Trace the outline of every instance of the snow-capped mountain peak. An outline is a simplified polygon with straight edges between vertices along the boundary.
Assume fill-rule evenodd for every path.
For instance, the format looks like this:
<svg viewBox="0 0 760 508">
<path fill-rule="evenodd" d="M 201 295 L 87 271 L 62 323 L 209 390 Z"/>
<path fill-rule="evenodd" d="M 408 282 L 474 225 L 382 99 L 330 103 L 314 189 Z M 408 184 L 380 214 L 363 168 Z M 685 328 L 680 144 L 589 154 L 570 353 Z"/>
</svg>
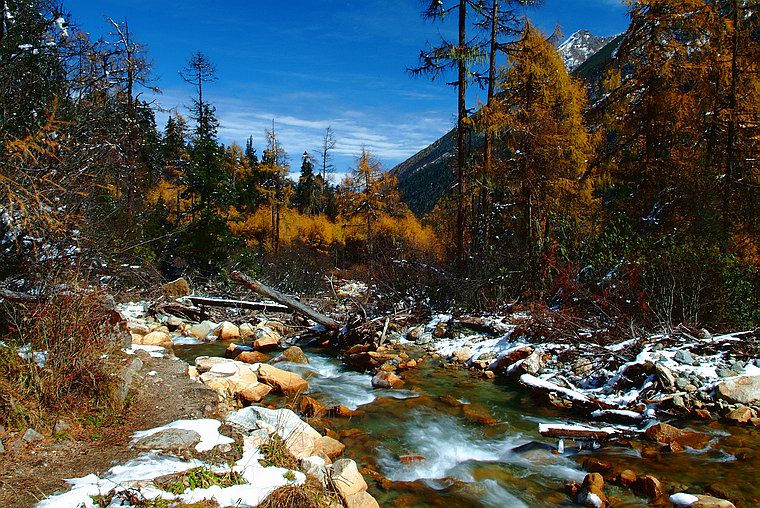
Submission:
<svg viewBox="0 0 760 508">
<path fill-rule="evenodd" d="M 582 29 L 573 34 L 557 48 L 569 72 L 572 72 L 576 69 L 589 58 L 616 37 L 615 35 L 604 37 L 596 36 L 588 30 Z"/>
</svg>

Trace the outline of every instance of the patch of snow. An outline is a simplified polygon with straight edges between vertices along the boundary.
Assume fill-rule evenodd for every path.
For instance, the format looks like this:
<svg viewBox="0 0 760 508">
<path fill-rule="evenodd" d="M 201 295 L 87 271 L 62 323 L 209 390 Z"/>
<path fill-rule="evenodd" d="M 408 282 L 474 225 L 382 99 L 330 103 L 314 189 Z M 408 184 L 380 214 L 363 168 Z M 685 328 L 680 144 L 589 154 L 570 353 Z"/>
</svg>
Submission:
<svg viewBox="0 0 760 508">
<path fill-rule="evenodd" d="M 589 397 L 579 391 L 567 389 L 549 381 L 541 379 L 529 374 L 523 374 L 520 378 L 520 382 L 528 386 L 562 394 L 573 400 L 581 402 L 590 402 Z"/>
<path fill-rule="evenodd" d="M 160 358 L 164 357 L 165 348 L 161 346 L 151 345 L 146 345 L 132 344 L 131 348 L 126 348 L 122 350 L 125 354 L 134 355 L 138 350 L 142 350 L 148 352 L 150 356 L 156 358 Z"/>
<path fill-rule="evenodd" d="M 669 497 L 670 502 L 675 506 L 679 508 L 686 508 L 691 506 L 700 500 L 700 499 L 693 495 L 686 493 L 676 493 Z"/>
<path fill-rule="evenodd" d="M 120 314 L 124 320 L 141 318 L 146 316 L 149 303 L 144 301 L 139 302 L 129 302 L 117 304 L 114 309 Z"/>
<path fill-rule="evenodd" d="M 193 420 L 178 420 L 164 426 L 137 432 L 133 436 L 133 443 L 143 438 L 168 429 L 180 429 L 194 431 L 200 435 L 201 440 L 196 446 L 196 451 L 202 452 L 211 450 L 218 445 L 234 443 L 234 440 L 219 433 L 220 421 L 212 419 L 197 419 Z"/>
</svg>

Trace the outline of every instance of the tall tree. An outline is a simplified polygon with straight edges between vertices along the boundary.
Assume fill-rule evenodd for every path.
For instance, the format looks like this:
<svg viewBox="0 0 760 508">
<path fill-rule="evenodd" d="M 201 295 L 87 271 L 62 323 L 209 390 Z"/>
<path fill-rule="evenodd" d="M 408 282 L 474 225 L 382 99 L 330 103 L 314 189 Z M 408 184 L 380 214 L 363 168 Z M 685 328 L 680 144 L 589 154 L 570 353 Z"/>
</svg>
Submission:
<svg viewBox="0 0 760 508">
<path fill-rule="evenodd" d="M 206 55 L 198 51 L 190 57 L 184 69 L 180 72 L 180 76 L 188 83 L 194 86 L 197 91 L 197 99 L 193 99 L 195 104 L 193 109 L 197 112 L 198 116 L 197 120 L 199 124 L 203 124 L 206 120 L 204 116 L 207 108 L 204 102 L 203 91 L 204 83 L 212 82 L 216 80 L 216 68 Z"/>
<path fill-rule="evenodd" d="M 457 42 L 442 40 L 438 46 L 430 46 L 420 52 L 418 66 L 408 70 L 413 76 L 428 75 L 434 80 L 442 76 L 452 69 L 456 70 L 456 80 L 450 83 L 457 88 L 457 142 L 456 165 L 457 224 L 456 233 L 457 264 L 460 269 L 464 268 L 467 256 L 465 212 L 467 195 L 466 154 L 466 143 L 468 132 L 468 111 L 466 105 L 466 92 L 469 79 L 469 67 L 483 55 L 480 46 L 467 39 L 467 14 L 470 4 L 469 0 L 457 0 L 448 5 L 442 0 L 431 0 L 422 14 L 425 19 L 443 21 L 452 11 L 456 13 L 458 32 Z"/>
<path fill-rule="evenodd" d="M 570 77 L 552 41 L 548 40 L 531 24 L 527 23 L 510 59 L 509 67 L 503 75 L 498 118 L 508 158 L 503 163 L 506 170 L 505 181 L 515 184 L 522 214 L 521 240 L 532 273 L 538 274 L 538 261 L 549 243 L 553 227 L 561 223 L 563 217 L 587 214 L 590 201 L 590 189 L 587 182 L 580 181 L 592 149 L 590 133 L 582 121 L 586 93 L 581 84 Z"/>
<path fill-rule="evenodd" d="M 320 176 L 319 182 L 314 174 L 315 160 L 307 151 L 303 153 L 301 171 L 295 191 L 295 198 L 296 204 L 300 213 L 310 216 L 320 212 L 320 199 L 324 189 L 320 188 L 323 183 Z"/>
<path fill-rule="evenodd" d="M 259 189 L 266 198 L 270 206 L 271 214 L 271 232 L 272 248 L 275 253 L 279 252 L 280 244 L 280 233 L 281 211 L 282 207 L 286 206 L 289 198 L 289 189 L 286 180 L 286 176 L 289 171 L 288 158 L 287 154 L 277 138 L 274 120 L 272 121 L 272 130 L 266 129 L 265 134 L 267 141 L 267 146 L 263 154 L 262 161 L 259 166 L 263 179 Z"/>
</svg>

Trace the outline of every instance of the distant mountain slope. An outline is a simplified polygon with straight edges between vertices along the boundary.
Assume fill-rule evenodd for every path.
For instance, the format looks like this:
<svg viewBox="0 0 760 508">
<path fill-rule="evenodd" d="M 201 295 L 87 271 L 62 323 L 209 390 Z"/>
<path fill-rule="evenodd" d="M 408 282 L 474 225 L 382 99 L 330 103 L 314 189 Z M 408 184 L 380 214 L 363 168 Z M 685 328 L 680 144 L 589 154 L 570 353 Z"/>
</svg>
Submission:
<svg viewBox="0 0 760 508">
<path fill-rule="evenodd" d="M 591 57 L 618 36 L 608 36 L 606 37 L 596 36 L 588 30 L 583 29 L 578 31 L 573 34 L 557 48 L 569 72 L 572 73 Z"/>
<path fill-rule="evenodd" d="M 456 152 L 456 127 L 442 137 L 407 160 L 394 167 L 389 171 L 398 179 L 401 198 L 410 208 L 414 213 L 421 216 L 427 213 L 432 209 L 439 198 L 454 184 L 455 180 L 449 162 Z"/>
<path fill-rule="evenodd" d="M 398 179 L 401 198 L 416 215 L 421 216 L 431 211 L 437 202 L 455 182 L 452 164 L 456 149 L 456 127 L 436 141 L 410 158 L 389 170 Z M 604 37 L 595 36 L 587 30 L 580 30 L 572 35 L 557 48 L 560 53 L 569 71 L 589 83 L 592 99 L 598 96 L 605 67 L 622 40 L 623 35 Z M 473 150 L 482 145 L 482 135 L 472 139 L 470 146 Z"/>
</svg>

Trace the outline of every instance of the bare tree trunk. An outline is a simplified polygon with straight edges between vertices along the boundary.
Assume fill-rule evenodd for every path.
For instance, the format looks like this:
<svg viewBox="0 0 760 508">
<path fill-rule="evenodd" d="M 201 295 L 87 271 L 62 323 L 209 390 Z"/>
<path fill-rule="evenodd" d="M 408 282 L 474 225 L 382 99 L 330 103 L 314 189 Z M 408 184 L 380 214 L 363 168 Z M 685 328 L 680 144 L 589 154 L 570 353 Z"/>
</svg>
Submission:
<svg viewBox="0 0 760 508">
<path fill-rule="evenodd" d="M 465 150 L 466 130 L 465 121 L 467 113 L 466 106 L 466 65 L 464 54 L 466 47 L 466 0 L 459 0 L 459 26 L 458 49 L 463 53 L 459 55 L 458 64 L 458 108 L 457 131 L 457 187 L 458 191 L 457 208 L 457 263 L 460 270 L 464 270 L 466 259 L 465 230 L 465 199 L 466 195 L 465 166 Z"/>
<path fill-rule="evenodd" d="M 726 167 L 724 193 L 722 207 L 723 234 L 722 249 L 727 252 L 729 246 L 731 230 L 730 209 L 732 193 L 732 183 L 735 177 L 735 143 L 736 139 L 737 107 L 738 57 L 739 45 L 739 0 L 732 0 L 732 6 L 733 10 L 732 17 L 733 26 L 732 45 L 731 78 L 730 94 L 729 99 L 730 119 L 727 136 Z"/>
<path fill-rule="evenodd" d="M 308 307 L 300 302 L 253 279 L 235 270 L 231 275 L 231 279 L 254 291 L 255 292 L 282 304 L 307 317 L 313 321 L 324 326 L 329 330 L 335 331 L 340 329 L 341 325 L 334 320 Z"/>
</svg>

